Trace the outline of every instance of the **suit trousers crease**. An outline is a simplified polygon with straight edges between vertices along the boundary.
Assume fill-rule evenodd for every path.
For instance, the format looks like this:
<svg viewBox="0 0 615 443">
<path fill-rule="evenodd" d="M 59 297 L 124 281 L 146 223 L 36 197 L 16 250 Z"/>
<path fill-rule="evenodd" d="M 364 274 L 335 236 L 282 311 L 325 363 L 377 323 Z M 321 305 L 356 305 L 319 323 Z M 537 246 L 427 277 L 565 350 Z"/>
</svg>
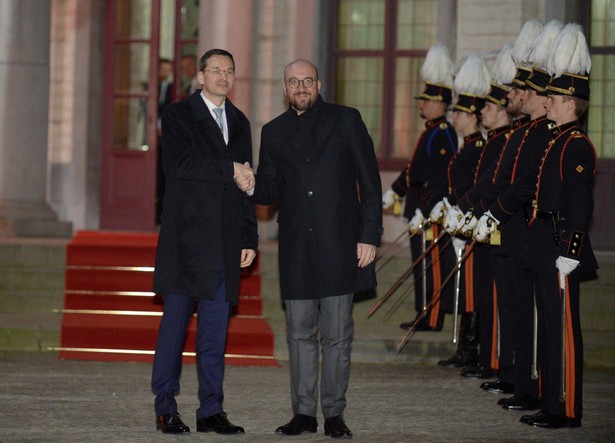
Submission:
<svg viewBox="0 0 615 443">
<path fill-rule="evenodd" d="M 217 285 L 215 299 L 211 300 L 175 294 L 164 294 L 164 310 L 160 324 L 152 374 L 152 390 L 156 394 L 155 405 L 156 415 L 163 415 L 179 411 L 174 395 L 179 394 L 182 365 L 182 356 L 188 326 L 196 305 L 197 314 L 196 363 L 197 370 L 199 407 L 196 413 L 197 420 L 222 412 L 223 394 L 224 362 L 228 323 L 230 314 L 230 305 L 227 301 L 223 273 L 221 273 Z"/>
<path fill-rule="evenodd" d="M 310 300 L 286 300 L 286 319 L 290 366 L 291 400 L 293 414 L 299 413 L 315 417 L 317 412 L 318 397 L 319 353 L 319 331 L 322 350 L 322 364 L 320 393 L 323 416 L 327 418 L 343 414 L 346 406 L 346 392 L 349 380 L 351 343 L 353 332 L 352 306 L 353 294 L 342 295 Z"/>
</svg>

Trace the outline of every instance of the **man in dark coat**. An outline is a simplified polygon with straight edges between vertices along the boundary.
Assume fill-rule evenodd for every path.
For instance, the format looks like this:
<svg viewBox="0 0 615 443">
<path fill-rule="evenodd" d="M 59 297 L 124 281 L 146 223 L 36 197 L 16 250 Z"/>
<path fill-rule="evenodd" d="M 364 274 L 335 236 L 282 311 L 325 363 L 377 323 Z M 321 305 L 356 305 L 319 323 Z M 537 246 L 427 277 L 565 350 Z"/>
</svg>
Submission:
<svg viewBox="0 0 615 443">
<path fill-rule="evenodd" d="M 249 179 L 251 173 L 243 164 L 252 161 L 251 130 L 247 118 L 226 97 L 233 85 L 235 64 L 231 54 L 223 50 L 215 49 L 207 52 L 200 58 L 198 78 L 203 90 L 169 107 L 162 117 L 162 161 L 166 184 L 163 213 L 154 274 L 154 291 L 164 295 L 164 310 L 160 325 L 152 376 L 152 389 L 156 395 L 155 406 L 157 430 L 172 433 L 189 432 L 189 428 L 180 420 L 174 395 L 179 391 L 183 347 L 188 324 L 196 305 L 198 328 L 196 345 L 200 408 L 196 412 L 198 432 L 243 433 L 243 428 L 230 424 L 222 408 L 223 393 L 224 355 L 230 306 L 238 301 L 240 268 L 250 265 L 256 254 L 257 230 L 253 204 L 243 191 L 254 186 Z"/>
<path fill-rule="evenodd" d="M 351 313 L 353 293 L 375 287 L 376 279 L 373 261 L 382 232 L 381 183 L 372 141 L 358 111 L 354 109 L 324 102 L 319 94 L 321 85 L 316 66 L 305 60 L 296 60 L 285 67 L 283 88 L 291 106 L 287 111 L 263 127 L 254 201 L 260 204 L 270 204 L 279 197 L 279 258 L 281 293 L 285 302 L 291 376 L 292 421 L 276 430 L 280 434 L 295 435 L 305 432 L 317 432 L 317 387 L 319 359 L 318 330 L 322 344 L 321 406 L 325 421 L 325 434 L 335 438 L 353 436 L 344 421 L 343 414 L 346 404 L 345 394 L 348 385 L 353 324 Z"/>
</svg>

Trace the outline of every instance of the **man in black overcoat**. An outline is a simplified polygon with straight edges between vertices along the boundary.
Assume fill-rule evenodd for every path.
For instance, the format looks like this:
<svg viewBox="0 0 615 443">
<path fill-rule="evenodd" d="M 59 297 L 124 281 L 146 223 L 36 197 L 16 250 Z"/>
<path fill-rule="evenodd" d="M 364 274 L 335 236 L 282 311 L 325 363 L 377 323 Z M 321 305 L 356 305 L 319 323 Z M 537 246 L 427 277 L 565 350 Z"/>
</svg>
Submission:
<svg viewBox="0 0 615 443">
<path fill-rule="evenodd" d="M 170 106 L 162 116 L 162 164 L 166 180 L 163 212 L 154 273 L 154 291 L 163 294 L 164 310 L 159 329 L 152 378 L 152 389 L 156 395 L 155 406 L 157 429 L 169 433 L 190 432 L 179 416 L 175 395 L 179 391 L 183 349 L 187 328 L 196 306 L 197 328 L 196 348 L 200 406 L 196 412 L 197 431 L 227 434 L 244 433 L 243 428 L 230 424 L 222 408 L 223 394 L 224 356 L 230 307 L 238 301 L 240 268 L 250 265 L 256 254 L 257 242 L 257 228 L 253 204 L 244 191 L 253 186 L 249 179 L 252 173 L 243 165 L 252 161 L 250 121 L 226 97 L 233 85 L 235 65 L 232 55 L 225 50 L 215 49 L 207 52 L 200 58 L 198 79 L 203 89 Z"/>
<path fill-rule="evenodd" d="M 351 313 L 353 293 L 375 287 L 376 279 L 373 261 L 382 232 L 381 184 L 373 143 L 358 110 L 324 102 L 319 94 L 321 85 L 316 67 L 307 60 L 296 60 L 285 67 L 283 88 L 290 105 L 288 110 L 263 127 L 254 201 L 260 204 L 270 204 L 279 197 L 279 260 L 281 291 L 285 306 L 291 377 L 292 420 L 275 431 L 280 434 L 295 435 L 305 432 L 317 432 L 317 392 L 319 361 L 318 330 L 322 347 L 321 407 L 325 420 L 325 434 L 335 438 L 353 436 L 342 418 L 347 403 L 345 395 L 348 384 L 353 323 Z"/>
</svg>

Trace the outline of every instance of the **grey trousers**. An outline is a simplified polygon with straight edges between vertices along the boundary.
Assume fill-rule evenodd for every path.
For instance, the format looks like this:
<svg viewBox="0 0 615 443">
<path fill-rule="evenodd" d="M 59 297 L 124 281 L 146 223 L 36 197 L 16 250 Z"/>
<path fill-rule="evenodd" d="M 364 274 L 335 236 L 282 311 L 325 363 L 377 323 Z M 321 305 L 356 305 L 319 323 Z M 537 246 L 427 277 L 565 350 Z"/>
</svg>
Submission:
<svg viewBox="0 0 615 443">
<path fill-rule="evenodd" d="M 290 364 L 291 386 L 291 398 L 293 414 L 299 413 L 316 417 L 318 397 L 317 390 L 319 367 L 319 351 L 318 332 L 320 332 L 320 340 L 322 347 L 322 366 L 320 390 L 322 411 L 325 418 L 342 415 L 346 406 L 346 395 L 349 379 L 351 346 L 354 322 L 351 316 L 353 293 L 313 300 L 286 300 L 286 322 Z"/>
</svg>

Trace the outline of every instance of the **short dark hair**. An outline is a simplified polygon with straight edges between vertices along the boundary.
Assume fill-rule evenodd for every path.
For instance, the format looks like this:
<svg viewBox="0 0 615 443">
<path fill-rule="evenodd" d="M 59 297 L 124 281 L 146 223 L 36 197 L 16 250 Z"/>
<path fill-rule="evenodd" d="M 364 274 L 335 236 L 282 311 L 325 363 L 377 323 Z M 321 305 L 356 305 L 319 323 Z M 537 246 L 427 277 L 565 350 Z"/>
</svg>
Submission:
<svg viewBox="0 0 615 443">
<path fill-rule="evenodd" d="M 235 68 L 235 64 L 234 59 L 231 53 L 223 49 L 210 49 L 202 55 L 199 61 L 199 70 L 202 71 L 207 67 L 207 62 L 209 58 L 215 55 L 219 55 L 229 57 L 233 64 L 233 68 Z"/>
<path fill-rule="evenodd" d="M 567 101 L 571 100 L 575 102 L 575 116 L 576 116 L 578 120 L 586 111 L 589 105 L 589 101 L 575 96 L 571 96 L 563 95 L 561 96 L 565 99 L 562 101 Z"/>
</svg>

